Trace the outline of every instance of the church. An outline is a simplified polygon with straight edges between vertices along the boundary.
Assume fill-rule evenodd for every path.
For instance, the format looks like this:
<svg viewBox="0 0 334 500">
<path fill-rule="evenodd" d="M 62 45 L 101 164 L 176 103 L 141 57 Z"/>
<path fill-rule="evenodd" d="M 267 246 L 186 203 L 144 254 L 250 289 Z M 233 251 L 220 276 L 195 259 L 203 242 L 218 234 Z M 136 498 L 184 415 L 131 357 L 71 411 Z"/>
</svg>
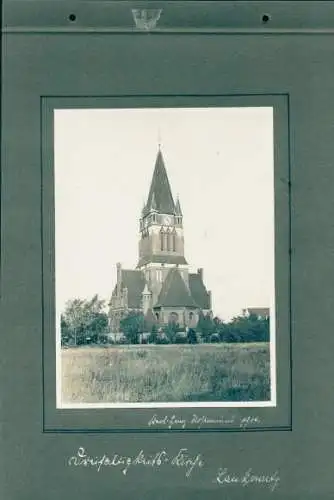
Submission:
<svg viewBox="0 0 334 500">
<path fill-rule="evenodd" d="M 109 324 L 111 332 L 120 332 L 120 320 L 130 312 L 143 313 L 147 322 L 153 322 L 159 327 L 166 325 L 171 322 L 177 324 L 182 328 L 189 327 L 195 328 L 199 319 L 199 314 L 211 314 L 211 292 L 207 291 L 203 281 L 203 269 L 198 269 L 197 273 L 190 273 L 188 263 L 185 257 L 184 248 L 183 217 L 179 198 L 174 202 L 162 153 L 159 146 L 152 179 L 147 200 L 143 207 L 139 223 L 139 253 L 138 262 L 135 270 L 123 269 L 120 263 L 116 263 L 117 271 L 117 281 L 109 305 Z"/>
</svg>

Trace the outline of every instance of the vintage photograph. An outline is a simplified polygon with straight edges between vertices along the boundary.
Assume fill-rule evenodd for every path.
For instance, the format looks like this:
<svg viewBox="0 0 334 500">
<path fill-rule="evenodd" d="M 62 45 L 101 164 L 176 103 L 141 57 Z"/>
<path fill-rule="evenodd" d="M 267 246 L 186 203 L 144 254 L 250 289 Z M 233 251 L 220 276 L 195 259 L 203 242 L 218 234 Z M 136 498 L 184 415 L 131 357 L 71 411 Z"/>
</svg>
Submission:
<svg viewBox="0 0 334 500">
<path fill-rule="evenodd" d="M 57 407 L 183 407 L 276 406 L 274 231 L 274 138 L 273 107 L 239 107 L 100 109 L 54 109 L 55 247 L 57 378 Z"/>
</svg>

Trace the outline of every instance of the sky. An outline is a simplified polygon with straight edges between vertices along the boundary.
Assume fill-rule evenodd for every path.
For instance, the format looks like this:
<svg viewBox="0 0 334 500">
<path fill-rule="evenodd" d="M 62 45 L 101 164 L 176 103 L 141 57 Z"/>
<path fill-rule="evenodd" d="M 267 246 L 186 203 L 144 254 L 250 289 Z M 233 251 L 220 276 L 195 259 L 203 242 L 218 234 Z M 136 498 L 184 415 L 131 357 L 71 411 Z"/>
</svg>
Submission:
<svg viewBox="0 0 334 500">
<path fill-rule="evenodd" d="M 228 321 L 247 307 L 269 307 L 274 301 L 274 203 L 273 174 L 273 112 L 271 107 L 232 107 L 225 108 L 55 109 L 55 193 L 56 255 L 56 301 L 58 310 L 63 310 L 66 301 L 75 297 L 89 298 L 96 294 L 109 301 L 116 279 L 116 263 L 121 261 L 123 268 L 134 269 L 138 261 L 139 221 L 142 207 L 147 198 L 160 141 L 166 168 L 174 198 L 179 195 L 183 215 L 185 254 L 191 273 L 203 268 L 205 285 L 212 293 L 213 313 Z"/>
</svg>

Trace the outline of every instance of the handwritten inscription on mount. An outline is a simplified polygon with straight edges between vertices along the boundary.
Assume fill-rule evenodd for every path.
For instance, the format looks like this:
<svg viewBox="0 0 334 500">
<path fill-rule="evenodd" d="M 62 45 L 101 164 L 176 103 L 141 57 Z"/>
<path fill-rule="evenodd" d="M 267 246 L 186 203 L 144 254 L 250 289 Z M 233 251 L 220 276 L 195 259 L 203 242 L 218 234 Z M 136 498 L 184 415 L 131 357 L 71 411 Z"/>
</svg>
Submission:
<svg viewBox="0 0 334 500">
<path fill-rule="evenodd" d="M 151 469 L 153 471 L 163 467 L 169 467 L 183 470 L 186 478 L 189 479 L 192 475 L 209 468 L 201 453 L 192 453 L 186 448 L 182 448 L 175 454 L 168 453 L 166 449 L 162 449 L 152 454 L 148 454 L 142 449 L 133 455 L 124 455 L 120 453 L 114 453 L 110 455 L 104 454 L 100 456 L 89 455 L 84 447 L 79 447 L 77 453 L 67 459 L 67 465 L 74 468 L 81 467 L 96 469 L 97 473 L 107 469 L 118 469 L 125 477 L 133 467 L 143 467 Z M 280 482 L 280 477 L 277 470 L 269 473 L 257 472 L 250 467 L 242 472 L 235 472 L 226 467 L 218 467 L 211 477 L 212 482 L 221 487 L 246 487 L 250 486 L 265 487 L 272 492 L 277 488 Z"/>
<path fill-rule="evenodd" d="M 148 427 L 161 427 L 169 429 L 184 429 L 188 427 L 194 427 L 198 429 L 208 427 L 226 426 L 237 427 L 244 429 L 252 427 L 256 427 L 261 424 L 261 420 L 259 416 L 255 416 L 237 417 L 233 416 L 225 417 L 223 416 L 214 418 L 206 415 L 201 415 L 193 414 L 189 419 L 175 414 L 170 416 L 166 415 L 161 416 L 154 414 L 148 422 Z"/>
<path fill-rule="evenodd" d="M 187 448 L 180 449 L 176 455 L 170 456 L 164 449 L 152 454 L 147 454 L 142 450 L 133 456 L 127 456 L 116 453 L 110 456 L 105 455 L 98 457 L 89 456 L 84 448 L 80 447 L 76 455 L 68 458 L 68 465 L 77 467 L 79 466 L 95 468 L 99 473 L 102 468 L 115 467 L 119 467 L 125 476 L 131 467 L 138 466 L 157 468 L 167 464 L 173 467 L 184 469 L 186 477 L 190 477 L 194 469 L 201 469 L 204 465 L 204 461 L 201 454 L 191 455 Z"/>
</svg>

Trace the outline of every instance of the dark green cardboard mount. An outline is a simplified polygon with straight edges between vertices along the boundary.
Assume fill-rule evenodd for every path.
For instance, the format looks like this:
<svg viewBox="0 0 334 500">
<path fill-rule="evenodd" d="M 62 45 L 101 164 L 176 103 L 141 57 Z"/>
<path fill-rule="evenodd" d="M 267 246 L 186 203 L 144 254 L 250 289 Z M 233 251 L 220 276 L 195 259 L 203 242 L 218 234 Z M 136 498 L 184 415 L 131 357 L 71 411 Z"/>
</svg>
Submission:
<svg viewBox="0 0 334 500">
<path fill-rule="evenodd" d="M 333 192 L 334 50 L 334 2 L 224 2 L 180 2 L 34 1 L 6 0 L 3 5 L 2 71 L 1 268 L 1 416 L 0 497 L 6 500 L 92 498 L 175 498 L 328 500 L 334 497 L 332 448 L 334 439 L 332 337 L 334 265 Z M 240 409 L 240 416 L 260 415 L 262 425 L 245 429 L 217 427 L 171 431 L 164 428 L 149 429 L 147 425 L 151 410 L 121 409 L 56 410 L 55 392 L 53 164 L 52 110 L 56 107 L 241 106 L 272 105 L 274 109 L 275 162 L 277 353 L 277 408 Z M 118 469 L 70 468 L 67 461 L 82 446 L 94 457 L 106 454 L 135 455 L 141 450 L 151 456 L 163 449 L 172 457 L 182 448 L 203 457 L 204 467 L 187 478 L 179 467 L 133 467 L 125 475 Z M 263 486 L 217 483 L 217 471 L 224 467 L 239 475 L 250 469 L 263 475 L 278 471 L 280 482 L 274 492 Z M 163 9 L 155 27 L 146 30 L 135 26 L 132 9 Z M 215 417 L 217 409 L 204 412 Z"/>
</svg>

